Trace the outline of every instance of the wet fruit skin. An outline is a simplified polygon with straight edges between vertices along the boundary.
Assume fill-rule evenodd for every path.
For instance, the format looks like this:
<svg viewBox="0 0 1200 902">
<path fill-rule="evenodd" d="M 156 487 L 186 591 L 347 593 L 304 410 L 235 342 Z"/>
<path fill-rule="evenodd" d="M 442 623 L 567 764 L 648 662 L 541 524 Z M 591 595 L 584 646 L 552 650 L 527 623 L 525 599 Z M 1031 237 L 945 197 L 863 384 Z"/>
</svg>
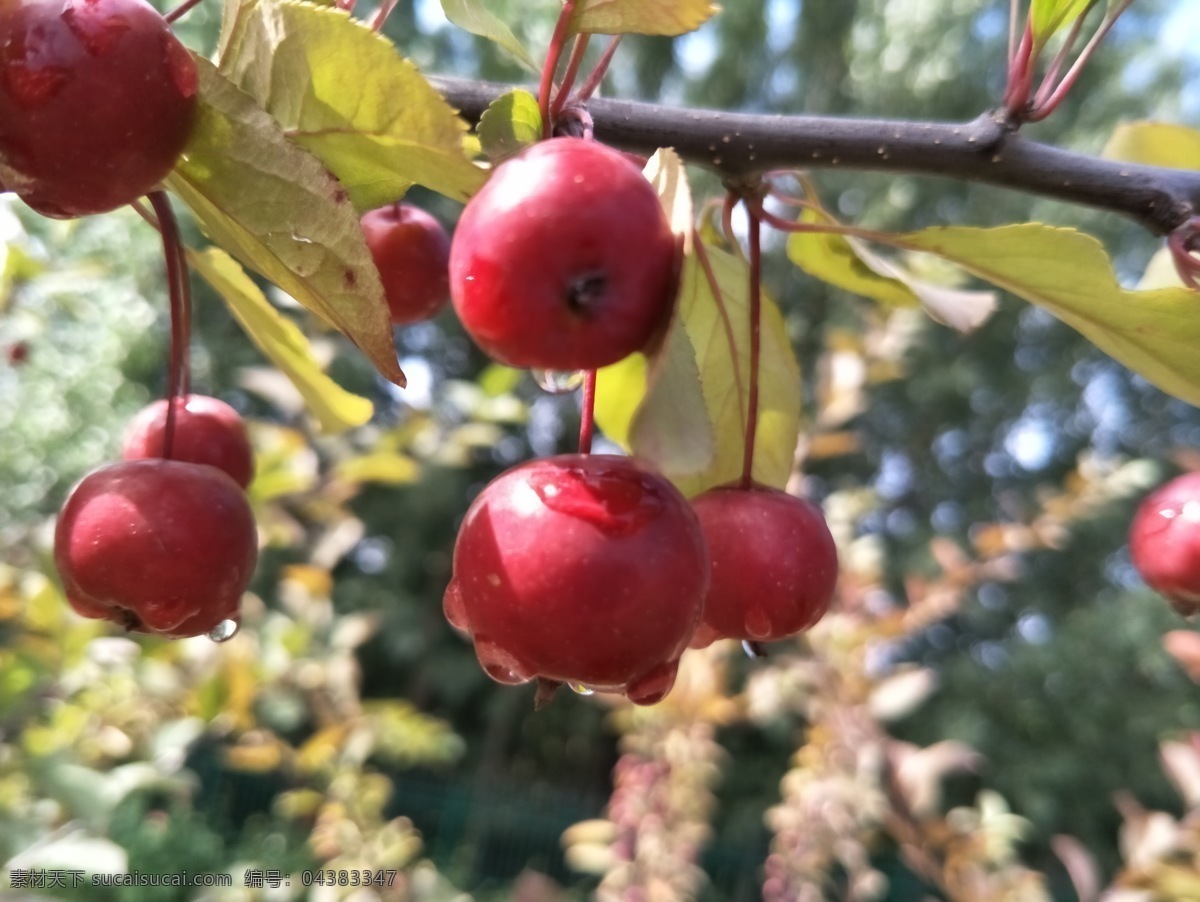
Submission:
<svg viewBox="0 0 1200 902">
<path fill-rule="evenodd" d="M 161 16 L 143 0 L 4 0 L 0 5 L 0 183 L 47 217 L 70 218 L 113 210 L 140 197 L 158 185 L 172 169 L 190 134 L 196 111 L 197 75 L 194 61 Z"/>
<path fill-rule="evenodd" d="M 708 580 L 708 558 L 700 528 L 685 499 L 666 479 L 630 458 L 602 455 L 565 455 L 528 462 L 506 472 L 489 484 L 472 504 L 461 527 L 454 550 L 453 577 L 444 602 L 449 622 L 472 635 L 482 667 L 499 682 L 521 683 L 533 678 L 625 694 L 634 702 L 651 705 L 667 694 L 674 682 L 678 661 L 696 626 Z"/>
<path fill-rule="evenodd" d="M 440 222 L 428 213 L 410 204 L 394 203 L 368 212 L 360 218 L 365 239 L 381 278 L 393 325 L 406 325 L 434 317 L 449 299 L 449 270 L 450 236 Z"/>
<path fill-rule="evenodd" d="M 216 398 L 202 395 L 187 395 L 182 406 L 177 403 L 175 427 L 171 459 L 211 465 L 223 471 L 244 489 L 250 484 L 254 473 L 254 457 L 242 418 L 232 407 Z M 122 457 L 126 460 L 163 457 L 168 401 L 159 400 L 142 409 L 130 422 L 123 444 Z"/>
<path fill-rule="evenodd" d="M 1200 471 L 1177 477 L 1147 496 L 1139 506 L 1131 524 L 1129 540 L 1132 561 L 1147 585 L 1167 598 L 1179 613 L 1188 617 L 1200 612 Z"/>
<path fill-rule="evenodd" d="M 220 470 L 206 465 L 164 460 L 139 460 L 108 465 L 88 475 L 75 487 L 59 515 L 55 536 L 55 560 L 69 604 L 82 616 L 113 621 L 131 630 L 180 637 L 204 635 L 226 619 L 237 619 L 241 597 L 252 577 L 257 559 L 257 535 L 253 516 L 243 490 Z"/>
<path fill-rule="evenodd" d="M 761 642 L 783 639 L 814 626 L 826 612 L 833 597 L 838 572 L 837 549 L 820 508 L 805 500 L 765 486 L 746 488 L 731 486 L 714 488 L 691 500 L 707 541 L 712 564 L 712 577 L 702 620 L 691 643 L 693 647 L 704 647 L 721 638 Z"/>
<path fill-rule="evenodd" d="M 654 190 L 635 165 L 618 152 L 591 140 L 557 138 L 537 143 L 502 164 L 467 205 L 455 229 L 450 258 L 451 294 L 458 317 L 477 344 L 494 359 L 512 366 L 564 370 L 592 369 L 613 363 L 651 343 L 670 316 L 675 286 L 676 242 Z"/>
</svg>

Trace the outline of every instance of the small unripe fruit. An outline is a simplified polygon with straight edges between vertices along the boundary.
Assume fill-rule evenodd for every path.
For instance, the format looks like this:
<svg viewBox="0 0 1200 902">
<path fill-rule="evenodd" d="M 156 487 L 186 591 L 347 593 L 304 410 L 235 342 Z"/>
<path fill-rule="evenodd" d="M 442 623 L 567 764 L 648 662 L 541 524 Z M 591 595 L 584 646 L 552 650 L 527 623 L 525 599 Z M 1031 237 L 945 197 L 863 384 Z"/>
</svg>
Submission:
<svg viewBox="0 0 1200 902">
<path fill-rule="evenodd" d="M 142 0 L 5 0 L 0 3 L 0 183 L 46 217 L 70 218 L 117 209 L 155 188 L 172 169 L 191 132 L 197 104 L 197 73 L 194 61 L 158 12 Z"/>
<path fill-rule="evenodd" d="M 1129 540 L 1132 561 L 1147 585 L 1167 598 L 1181 615 L 1190 616 L 1200 613 L 1200 471 L 1177 477 L 1147 496 L 1139 506 L 1131 525 Z"/>
<path fill-rule="evenodd" d="M 251 483 L 254 471 L 254 457 L 242 418 L 232 407 L 216 398 L 200 395 L 189 395 L 181 401 L 176 398 L 175 425 L 170 459 L 213 466 L 223 471 L 244 489 Z M 131 460 L 163 457 L 168 409 L 167 400 L 159 400 L 142 409 L 130 422 L 122 448 L 122 455 L 125 460 Z"/>
<path fill-rule="evenodd" d="M 449 299 L 449 259 L 451 240 L 445 228 L 430 214 L 412 205 L 395 203 L 368 212 L 361 217 L 361 224 L 366 242 L 381 278 L 392 324 L 405 325 L 429 319 L 436 315 Z"/>
<path fill-rule="evenodd" d="M 619 152 L 593 141 L 558 137 L 533 145 L 502 164 L 466 207 L 455 230 L 450 257 L 451 294 L 458 317 L 477 344 L 494 359 L 511 366 L 557 370 L 587 370 L 609 365 L 650 344 L 668 320 L 675 287 L 676 241 L 654 189 L 635 165 Z"/>
<path fill-rule="evenodd" d="M 59 515 L 55 535 L 55 560 L 69 602 L 82 616 L 110 620 L 134 631 L 181 637 L 208 634 L 224 621 L 237 619 L 240 600 L 253 575 L 257 557 L 257 534 L 253 516 L 243 490 L 220 470 L 210 466 L 170 460 L 138 460 L 109 465 L 91 473 L 75 487 Z"/>
<path fill-rule="evenodd" d="M 472 504 L 461 527 L 454 550 L 453 578 L 444 598 L 448 621 L 472 635 L 480 663 L 493 680 L 519 684 L 534 679 L 623 694 L 636 703 L 650 705 L 662 699 L 673 685 L 679 659 L 695 629 L 708 579 L 708 558 L 699 526 L 685 499 L 670 482 L 631 458 L 600 455 L 564 455 L 530 462 L 507 471 L 489 484 Z"/>
<path fill-rule="evenodd" d="M 773 488 L 725 486 L 710 490 L 691 500 L 708 545 L 713 572 L 701 622 L 691 643 L 693 647 L 705 647 L 721 637 L 754 642 L 776 641 L 807 630 L 818 622 L 831 604 L 838 573 L 837 549 L 820 509 L 810 502 Z"/>
</svg>

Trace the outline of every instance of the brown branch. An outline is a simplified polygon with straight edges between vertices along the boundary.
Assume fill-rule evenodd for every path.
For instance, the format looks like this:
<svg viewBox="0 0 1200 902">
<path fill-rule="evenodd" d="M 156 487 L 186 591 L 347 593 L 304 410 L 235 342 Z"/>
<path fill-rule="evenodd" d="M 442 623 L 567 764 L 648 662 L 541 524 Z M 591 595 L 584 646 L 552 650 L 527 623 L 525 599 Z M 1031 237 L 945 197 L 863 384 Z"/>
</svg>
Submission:
<svg viewBox="0 0 1200 902">
<path fill-rule="evenodd" d="M 715 170 L 731 183 L 744 182 L 763 172 L 782 169 L 832 169 L 894 172 L 990 184 L 1122 214 L 1155 234 L 1166 235 L 1200 212 L 1200 172 L 1124 163 L 1078 153 L 1031 141 L 1014 132 L 1001 113 L 988 114 L 964 123 L 749 114 L 663 106 L 597 98 L 588 104 L 598 140 L 647 155 L 660 147 L 673 147 L 686 161 Z M 476 122 L 490 103 L 513 86 L 432 76 L 429 81 L 470 121 Z"/>
</svg>

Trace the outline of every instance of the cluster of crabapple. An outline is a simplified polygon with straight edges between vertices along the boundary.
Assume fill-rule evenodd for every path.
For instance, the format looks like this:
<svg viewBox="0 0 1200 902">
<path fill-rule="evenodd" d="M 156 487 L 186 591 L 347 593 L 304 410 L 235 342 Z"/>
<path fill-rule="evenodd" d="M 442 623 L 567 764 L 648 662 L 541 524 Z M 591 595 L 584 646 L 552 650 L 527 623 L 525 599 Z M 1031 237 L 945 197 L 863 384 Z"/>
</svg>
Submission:
<svg viewBox="0 0 1200 902">
<path fill-rule="evenodd" d="M 68 602 L 82 616 L 116 622 L 131 631 L 153 633 L 174 638 L 204 635 L 221 642 L 236 632 L 241 598 L 253 575 L 257 559 L 257 529 L 245 492 L 253 473 L 253 455 L 241 417 L 223 401 L 202 395 L 189 395 L 154 402 L 132 420 L 122 450 L 123 460 L 91 472 L 73 489 L 59 515 L 55 535 L 54 556 Z"/>
<path fill-rule="evenodd" d="M 149 406 L 134 419 L 124 445 L 123 460 L 92 472 L 73 488 L 60 513 L 55 531 L 54 556 L 69 604 L 83 616 L 115 622 L 130 630 L 180 638 L 205 634 L 220 641 L 236 632 L 240 601 L 257 565 L 257 530 L 245 490 L 252 476 L 253 458 L 243 424 L 236 411 L 214 398 L 186 394 L 187 287 L 173 215 L 159 187 L 185 148 L 196 117 L 198 82 L 196 63 L 162 16 L 143 0 L 16 0 L 0 3 L 0 191 L 13 192 L 37 212 L 53 218 L 72 218 L 114 210 L 150 194 L 163 234 L 172 302 L 172 378 L 168 399 Z"/>
<path fill-rule="evenodd" d="M 837 576 L 837 550 L 818 507 L 781 491 L 749 482 L 717 487 L 689 501 L 650 464 L 635 457 L 591 453 L 585 446 L 581 452 L 534 460 L 506 471 L 486 486 L 469 507 L 458 534 L 443 610 L 451 624 L 471 637 L 482 668 L 499 683 L 539 682 L 539 703 L 564 684 L 582 693 L 611 692 L 643 705 L 658 703 L 672 688 L 683 651 L 727 637 L 754 643 L 783 639 L 814 625 L 830 605 Z M 475 342 L 496 361 L 537 371 L 593 371 L 656 345 L 672 317 L 680 250 L 655 191 L 637 166 L 624 155 L 591 139 L 557 137 L 541 141 L 501 164 L 467 205 L 454 232 L 449 261 L 451 299 L 458 317 Z"/>
</svg>

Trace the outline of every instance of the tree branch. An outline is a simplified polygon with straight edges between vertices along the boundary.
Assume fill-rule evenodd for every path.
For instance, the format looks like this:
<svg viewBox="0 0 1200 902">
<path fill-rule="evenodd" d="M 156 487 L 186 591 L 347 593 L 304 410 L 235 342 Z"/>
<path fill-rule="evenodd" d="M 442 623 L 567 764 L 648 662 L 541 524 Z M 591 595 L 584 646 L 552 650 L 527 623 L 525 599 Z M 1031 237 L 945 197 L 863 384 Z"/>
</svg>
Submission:
<svg viewBox="0 0 1200 902">
<path fill-rule="evenodd" d="M 1107 160 L 1031 141 L 1012 131 L 1001 113 L 987 114 L 971 122 L 958 123 L 749 114 L 673 107 L 597 98 L 588 104 L 598 140 L 646 155 L 661 147 L 673 147 L 686 161 L 715 170 L 731 183 L 746 181 L 763 172 L 782 169 L 832 169 L 893 172 L 985 183 L 1123 214 L 1155 234 L 1166 235 L 1200 212 L 1200 172 L 1153 167 Z M 469 121 L 477 121 L 490 103 L 513 86 L 431 76 L 430 81 Z"/>
</svg>

